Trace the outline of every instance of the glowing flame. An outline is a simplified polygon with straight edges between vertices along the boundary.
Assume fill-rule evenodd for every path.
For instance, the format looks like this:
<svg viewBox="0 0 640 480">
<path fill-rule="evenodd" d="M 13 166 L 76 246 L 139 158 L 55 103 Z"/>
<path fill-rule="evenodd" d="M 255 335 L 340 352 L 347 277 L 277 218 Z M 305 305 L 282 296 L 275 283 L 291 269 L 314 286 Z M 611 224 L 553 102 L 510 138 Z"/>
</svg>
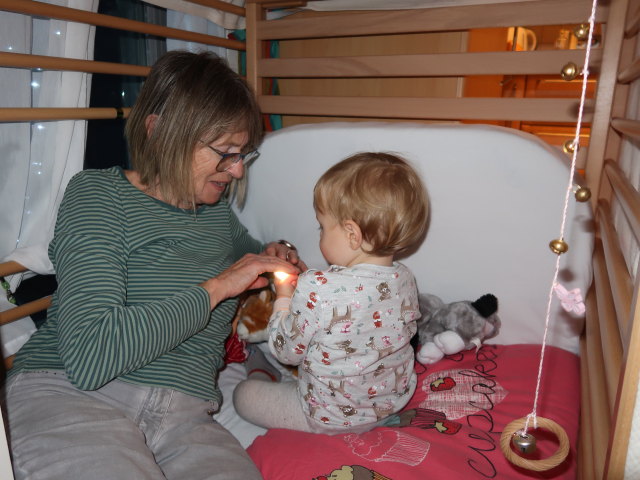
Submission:
<svg viewBox="0 0 640 480">
<path fill-rule="evenodd" d="M 273 273 L 275 274 L 274 275 L 278 280 L 283 281 L 290 276 L 289 275 L 289 274 L 285 272 L 277 271 Z"/>
</svg>

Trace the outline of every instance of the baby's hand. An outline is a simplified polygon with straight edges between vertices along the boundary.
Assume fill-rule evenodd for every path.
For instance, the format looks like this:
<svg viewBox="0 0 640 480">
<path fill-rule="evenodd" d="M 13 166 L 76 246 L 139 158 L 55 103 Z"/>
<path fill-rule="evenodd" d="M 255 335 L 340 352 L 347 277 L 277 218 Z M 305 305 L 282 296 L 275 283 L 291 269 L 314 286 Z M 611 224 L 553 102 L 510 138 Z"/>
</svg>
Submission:
<svg viewBox="0 0 640 480">
<path fill-rule="evenodd" d="M 283 272 L 274 272 L 274 284 L 277 298 L 285 297 L 290 298 L 292 297 L 296 287 L 297 283 L 298 276 L 290 274 Z"/>
</svg>

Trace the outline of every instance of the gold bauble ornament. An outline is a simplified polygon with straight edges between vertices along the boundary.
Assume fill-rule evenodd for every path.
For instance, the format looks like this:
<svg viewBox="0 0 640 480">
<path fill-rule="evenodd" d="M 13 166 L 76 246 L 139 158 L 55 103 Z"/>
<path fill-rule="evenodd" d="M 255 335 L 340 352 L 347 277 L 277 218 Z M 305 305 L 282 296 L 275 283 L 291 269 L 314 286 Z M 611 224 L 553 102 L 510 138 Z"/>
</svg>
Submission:
<svg viewBox="0 0 640 480">
<path fill-rule="evenodd" d="M 554 239 L 556 240 L 552 240 L 549 244 L 550 249 L 556 254 L 559 255 L 567 252 L 569 248 L 568 244 L 562 239 Z"/>
<path fill-rule="evenodd" d="M 587 39 L 589 34 L 589 25 L 587 24 L 582 24 L 574 28 L 573 32 L 577 39 L 583 41 Z"/>
<path fill-rule="evenodd" d="M 577 189 L 574 194 L 577 201 L 580 202 L 584 202 L 582 203 L 589 201 L 591 197 L 591 192 L 589 188 L 580 186 Z"/>
<path fill-rule="evenodd" d="M 566 81 L 570 81 L 575 79 L 578 75 L 578 68 L 576 64 L 572 62 L 568 62 L 568 63 L 564 65 L 561 71 L 561 78 Z"/>
<path fill-rule="evenodd" d="M 570 154 L 574 153 L 575 149 L 580 147 L 575 143 L 574 144 L 574 139 L 569 139 L 564 142 L 562 148 L 565 154 Z"/>
</svg>

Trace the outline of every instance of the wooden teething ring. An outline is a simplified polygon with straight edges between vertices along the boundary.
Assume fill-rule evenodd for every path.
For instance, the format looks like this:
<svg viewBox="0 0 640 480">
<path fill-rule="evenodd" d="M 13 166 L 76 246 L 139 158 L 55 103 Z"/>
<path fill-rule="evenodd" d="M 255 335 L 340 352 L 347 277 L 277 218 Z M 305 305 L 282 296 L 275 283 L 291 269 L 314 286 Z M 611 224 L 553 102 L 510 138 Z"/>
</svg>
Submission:
<svg viewBox="0 0 640 480">
<path fill-rule="evenodd" d="M 511 441 L 514 434 L 519 431 L 523 430 L 526 424 L 527 416 L 513 421 L 506 426 L 503 431 L 500 440 L 500 447 L 505 457 L 513 464 L 528 470 L 537 471 L 545 471 L 555 467 L 564 461 L 568 454 L 570 446 L 568 437 L 564 429 L 554 421 L 541 417 L 536 417 L 537 426 L 548 430 L 555 434 L 559 441 L 559 445 L 555 453 L 550 457 L 546 459 L 532 460 L 524 458 L 516 454 L 511 448 Z"/>
</svg>

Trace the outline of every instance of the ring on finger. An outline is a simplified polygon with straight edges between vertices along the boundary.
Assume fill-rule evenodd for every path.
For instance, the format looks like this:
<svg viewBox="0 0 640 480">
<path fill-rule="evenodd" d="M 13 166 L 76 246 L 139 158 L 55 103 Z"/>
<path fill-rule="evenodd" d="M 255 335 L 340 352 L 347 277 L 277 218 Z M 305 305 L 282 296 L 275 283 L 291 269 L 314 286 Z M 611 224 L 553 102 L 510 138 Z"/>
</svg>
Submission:
<svg viewBox="0 0 640 480">
<path fill-rule="evenodd" d="M 297 250 L 295 246 L 286 240 L 282 239 L 281 239 L 276 242 L 279 244 L 284 245 L 288 249 L 286 253 L 286 258 L 285 256 L 286 261 L 289 261 L 289 256 L 291 252 L 291 251 L 295 251 Z"/>
<path fill-rule="evenodd" d="M 277 243 L 286 246 L 288 249 L 293 250 L 297 250 L 295 246 L 286 240 L 282 239 L 280 240 L 278 240 Z"/>
</svg>

